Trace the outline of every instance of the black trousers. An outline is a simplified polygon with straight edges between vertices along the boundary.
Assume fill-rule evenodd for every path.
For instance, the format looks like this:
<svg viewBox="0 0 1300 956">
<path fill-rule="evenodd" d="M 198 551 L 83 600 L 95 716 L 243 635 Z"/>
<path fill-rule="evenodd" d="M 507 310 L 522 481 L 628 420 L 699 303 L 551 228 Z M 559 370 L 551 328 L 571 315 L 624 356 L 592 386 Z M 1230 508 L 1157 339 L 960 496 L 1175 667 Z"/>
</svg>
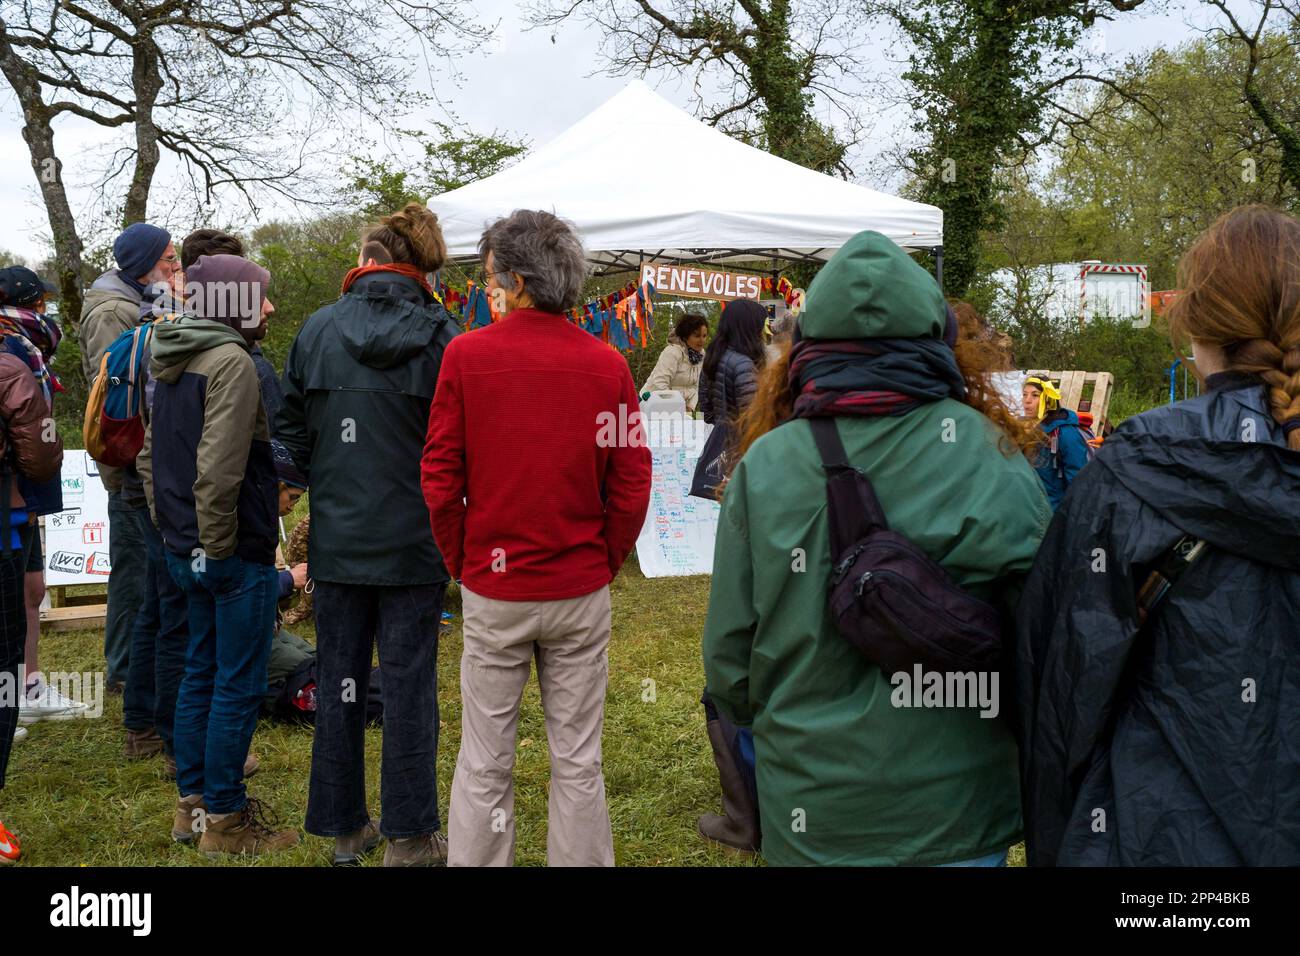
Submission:
<svg viewBox="0 0 1300 956">
<path fill-rule="evenodd" d="M 4 786 L 6 772 L 18 719 L 20 705 L 25 691 L 23 669 L 27 631 L 24 583 L 27 554 L 31 541 L 31 535 L 40 533 L 37 526 L 29 524 L 20 529 L 21 544 L 6 557 L 0 554 L 0 789 Z M 0 533 L 9 533 L 8 529 L 0 529 Z"/>
<path fill-rule="evenodd" d="M 380 831 L 388 838 L 414 837 L 440 829 L 436 781 L 436 763 L 439 722 L 437 699 L 437 654 L 441 609 L 447 584 L 404 586 L 355 585 L 316 581 L 313 596 L 317 635 L 317 704 L 306 823 L 307 832 L 331 838 L 355 832 L 369 821 L 365 787 L 364 736 L 372 654 L 377 641 L 384 700 Z"/>
</svg>

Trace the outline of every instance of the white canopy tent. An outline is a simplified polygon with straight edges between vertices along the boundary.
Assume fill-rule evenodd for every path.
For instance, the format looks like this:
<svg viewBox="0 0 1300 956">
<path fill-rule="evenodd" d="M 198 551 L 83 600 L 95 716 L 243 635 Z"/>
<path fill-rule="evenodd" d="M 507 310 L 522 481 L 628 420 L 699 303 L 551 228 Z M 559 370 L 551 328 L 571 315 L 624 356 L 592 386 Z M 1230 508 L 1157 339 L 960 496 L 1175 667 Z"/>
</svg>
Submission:
<svg viewBox="0 0 1300 956">
<path fill-rule="evenodd" d="M 876 230 L 905 248 L 933 250 L 941 262 L 942 211 L 935 206 L 909 201 L 810 170 L 745 144 L 696 119 L 655 93 L 642 81 L 634 80 L 607 102 L 512 167 L 490 177 L 432 198 L 428 205 L 438 216 L 453 260 L 476 259 L 478 242 L 486 223 L 520 208 L 548 209 L 577 225 L 590 258 L 600 273 L 636 270 L 640 261 L 734 262 L 767 258 L 824 261 L 858 231 Z"/>
</svg>

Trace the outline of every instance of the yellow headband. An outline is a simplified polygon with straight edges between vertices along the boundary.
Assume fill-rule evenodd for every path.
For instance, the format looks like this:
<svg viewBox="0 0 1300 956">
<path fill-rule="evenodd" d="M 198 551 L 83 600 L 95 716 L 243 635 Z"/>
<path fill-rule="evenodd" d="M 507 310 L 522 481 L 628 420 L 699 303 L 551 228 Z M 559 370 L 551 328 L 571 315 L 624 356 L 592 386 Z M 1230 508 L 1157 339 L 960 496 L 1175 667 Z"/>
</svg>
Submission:
<svg viewBox="0 0 1300 956">
<path fill-rule="evenodd" d="M 1037 419 L 1042 420 L 1049 409 L 1053 410 L 1059 407 L 1059 402 L 1061 398 L 1061 393 L 1050 381 L 1034 377 L 1028 377 L 1025 382 L 1026 386 L 1032 385 L 1040 389 L 1039 403 L 1037 413 Z"/>
</svg>

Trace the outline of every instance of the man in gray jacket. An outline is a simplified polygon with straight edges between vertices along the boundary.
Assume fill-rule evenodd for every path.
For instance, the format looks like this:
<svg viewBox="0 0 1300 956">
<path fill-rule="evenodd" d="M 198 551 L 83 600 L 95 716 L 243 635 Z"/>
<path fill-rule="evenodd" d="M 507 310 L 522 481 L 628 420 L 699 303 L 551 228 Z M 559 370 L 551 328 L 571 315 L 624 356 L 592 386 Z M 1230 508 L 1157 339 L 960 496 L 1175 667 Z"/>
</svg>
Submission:
<svg viewBox="0 0 1300 956">
<path fill-rule="evenodd" d="M 142 303 L 153 298 L 181 268 L 168 231 L 142 222 L 127 227 L 115 240 L 113 250 L 118 268 L 102 274 L 92 285 L 84 300 L 80 331 L 83 369 L 88 385 L 94 382 L 104 350 L 123 332 L 139 324 Z M 128 673 L 128 655 L 135 610 L 141 604 L 146 566 L 144 539 L 136 509 L 144 504 L 143 486 L 134 466 L 119 468 L 100 465 L 100 475 L 108 494 L 110 560 L 105 637 L 108 690 L 121 692 Z M 155 733 L 152 739 L 133 742 L 143 752 L 127 754 L 138 757 L 161 749 L 162 743 Z"/>
</svg>

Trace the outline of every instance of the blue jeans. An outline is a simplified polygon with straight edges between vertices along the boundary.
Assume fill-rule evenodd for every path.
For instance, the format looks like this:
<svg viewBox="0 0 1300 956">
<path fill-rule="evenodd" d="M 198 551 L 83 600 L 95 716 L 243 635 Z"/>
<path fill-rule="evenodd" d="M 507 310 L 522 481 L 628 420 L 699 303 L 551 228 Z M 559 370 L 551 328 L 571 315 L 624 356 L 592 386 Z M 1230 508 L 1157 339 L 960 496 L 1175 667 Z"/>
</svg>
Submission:
<svg viewBox="0 0 1300 956">
<path fill-rule="evenodd" d="M 147 561 L 143 601 L 135 617 L 123 705 L 124 724 L 128 730 L 139 731 L 155 728 L 164 741 L 166 752 L 174 756 L 173 727 L 178 690 L 184 672 L 188 637 L 188 604 L 185 594 L 173 579 L 168 569 L 162 538 L 146 507 L 136 509 L 145 544 Z"/>
<path fill-rule="evenodd" d="M 436 760 L 439 729 L 437 698 L 437 661 L 438 635 L 445 584 L 402 586 L 353 585 L 316 581 L 313 600 L 317 630 L 317 701 L 306 829 L 317 836 L 335 837 L 355 832 L 368 822 L 364 758 L 366 707 L 372 656 L 377 640 L 384 707 L 381 776 L 381 831 L 388 839 L 416 836 L 440 829 L 436 782 Z"/>
<path fill-rule="evenodd" d="M 120 493 L 108 493 L 110 572 L 107 591 L 107 602 L 104 649 L 107 666 L 107 679 L 110 683 L 125 682 L 128 677 L 129 655 L 135 615 L 142 601 L 146 575 L 146 550 L 139 517 L 136 508 L 124 502 Z"/>
<path fill-rule="evenodd" d="M 181 796 L 202 793 L 209 813 L 221 814 L 239 811 L 247 801 L 242 772 L 267 686 L 267 665 L 274 628 L 278 578 L 275 566 L 252 563 L 235 556 L 218 560 L 207 558 L 201 570 L 195 570 L 190 557 L 167 552 L 166 559 L 172 577 L 188 598 L 189 645 L 175 712 L 174 743 L 178 789 Z"/>
</svg>

